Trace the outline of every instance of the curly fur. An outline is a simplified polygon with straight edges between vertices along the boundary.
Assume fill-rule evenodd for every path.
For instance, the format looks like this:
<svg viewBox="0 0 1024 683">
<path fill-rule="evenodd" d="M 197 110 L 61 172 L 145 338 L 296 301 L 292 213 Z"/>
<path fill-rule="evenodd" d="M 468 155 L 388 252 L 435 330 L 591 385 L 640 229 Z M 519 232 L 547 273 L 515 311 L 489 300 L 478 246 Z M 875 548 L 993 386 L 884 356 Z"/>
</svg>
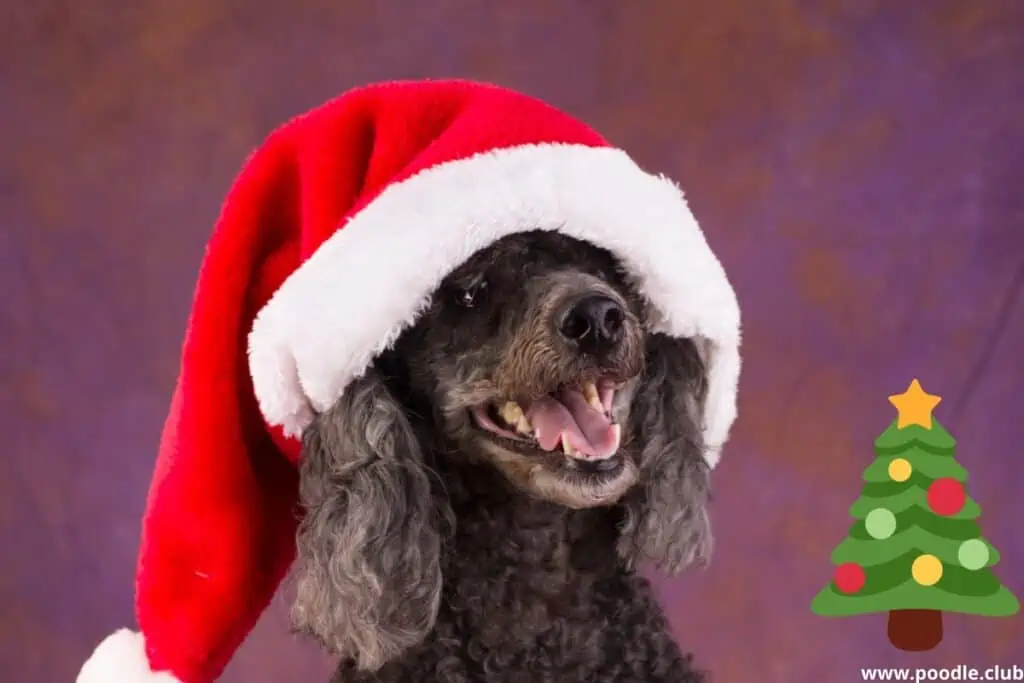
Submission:
<svg viewBox="0 0 1024 683">
<path fill-rule="evenodd" d="M 650 559 L 663 571 L 673 574 L 692 564 L 705 562 L 710 558 L 712 543 L 707 507 L 710 488 L 708 467 L 703 458 L 693 456 L 704 451 L 699 428 L 702 404 L 706 391 L 706 377 L 695 344 L 652 334 L 647 355 L 647 370 L 633 401 L 631 412 L 634 437 L 642 450 L 641 484 L 628 494 L 624 503 L 627 517 L 620 528 L 619 553 L 632 567 L 639 560 Z"/>
<path fill-rule="evenodd" d="M 305 433 L 301 483 L 302 521 L 298 541 L 301 571 L 294 611 L 294 624 L 340 657 L 335 682 L 469 683 L 473 681 L 697 682 L 704 678 L 677 646 L 637 564 L 648 559 L 671 573 L 708 558 L 712 546 L 708 517 L 709 474 L 702 455 L 700 407 L 706 387 L 699 349 L 693 342 L 643 333 L 644 305 L 606 252 L 555 234 L 529 233 L 505 239 L 476 257 L 447 279 L 424 316 Z M 561 383 L 591 376 L 598 371 L 622 380 L 612 413 L 625 428 L 623 473 L 601 479 L 485 441 L 467 416 L 467 407 L 492 400 L 536 396 Z M 550 318 L 565 300 L 594 290 L 617 298 L 627 310 L 629 328 L 620 348 L 598 362 L 566 351 L 551 334 Z M 477 291 L 484 275 L 490 292 L 487 300 L 460 307 L 467 291 Z"/>
<path fill-rule="evenodd" d="M 292 618 L 297 628 L 313 634 L 332 652 L 352 658 L 361 669 L 375 669 L 423 639 L 433 624 L 441 593 L 439 516 L 444 508 L 434 503 L 427 469 L 423 466 L 421 449 L 404 412 L 374 372 L 357 382 L 306 434 L 299 492 L 306 514 L 299 528 L 298 551 L 305 567 L 298 583 Z"/>
</svg>

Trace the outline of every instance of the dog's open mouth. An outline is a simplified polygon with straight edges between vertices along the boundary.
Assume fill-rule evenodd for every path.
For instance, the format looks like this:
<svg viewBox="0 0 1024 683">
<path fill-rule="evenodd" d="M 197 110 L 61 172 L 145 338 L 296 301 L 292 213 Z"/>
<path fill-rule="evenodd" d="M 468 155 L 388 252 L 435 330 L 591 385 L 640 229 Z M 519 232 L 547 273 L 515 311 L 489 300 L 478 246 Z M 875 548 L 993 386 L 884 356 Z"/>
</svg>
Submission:
<svg viewBox="0 0 1024 683">
<path fill-rule="evenodd" d="M 503 438 L 518 441 L 547 452 L 559 450 L 569 458 L 594 464 L 603 463 L 609 467 L 614 466 L 622 435 L 621 425 L 613 423 L 611 412 L 616 386 L 610 381 L 602 380 L 597 382 L 586 382 L 578 386 L 564 386 L 541 398 L 524 405 L 513 401 L 477 406 L 471 411 L 476 423 L 481 429 Z"/>
</svg>

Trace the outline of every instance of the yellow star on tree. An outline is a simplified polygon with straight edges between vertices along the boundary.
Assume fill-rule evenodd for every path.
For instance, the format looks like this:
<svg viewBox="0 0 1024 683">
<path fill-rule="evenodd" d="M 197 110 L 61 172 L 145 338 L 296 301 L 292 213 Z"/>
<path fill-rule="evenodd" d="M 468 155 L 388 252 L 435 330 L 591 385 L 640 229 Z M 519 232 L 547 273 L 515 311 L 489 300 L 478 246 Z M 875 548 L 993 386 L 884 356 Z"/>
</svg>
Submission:
<svg viewBox="0 0 1024 683">
<path fill-rule="evenodd" d="M 942 401 L 941 397 L 925 393 L 916 377 L 903 394 L 891 395 L 888 399 L 898 410 L 897 427 L 902 429 L 910 425 L 919 425 L 929 430 L 932 426 L 932 411 Z"/>
</svg>

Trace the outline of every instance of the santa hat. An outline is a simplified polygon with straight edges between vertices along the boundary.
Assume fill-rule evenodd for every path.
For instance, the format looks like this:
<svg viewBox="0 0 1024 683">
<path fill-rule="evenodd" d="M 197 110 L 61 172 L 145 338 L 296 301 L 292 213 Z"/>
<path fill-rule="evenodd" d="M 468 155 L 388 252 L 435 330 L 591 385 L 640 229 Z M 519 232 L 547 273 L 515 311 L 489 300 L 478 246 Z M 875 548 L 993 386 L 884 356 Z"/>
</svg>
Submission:
<svg viewBox="0 0 1024 683">
<path fill-rule="evenodd" d="M 105 639 L 80 672 L 78 683 L 209 682 L 218 677 L 272 598 L 295 556 L 298 436 L 416 317 L 447 273 L 501 237 L 524 230 L 553 230 L 605 248 L 617 256 L 658 314 L 652 330 L 699 341 L 709 373 L 704 428 L 707 461 L 713 467 L 735 416 L 739 367 L 739 311 L 734 292 L 675 183 L 646 172 L 584 124 L 539 101 L 502 88 L 463 81 L 384 83 L 350 92 L 280 127 L 249 160 L 230 192 L 201 267 L 183 349 L 180 372 L 160 446 L 144 519 L 136 589 L 136 612 L 141 634 L 122 629 Z"/>
</svg>

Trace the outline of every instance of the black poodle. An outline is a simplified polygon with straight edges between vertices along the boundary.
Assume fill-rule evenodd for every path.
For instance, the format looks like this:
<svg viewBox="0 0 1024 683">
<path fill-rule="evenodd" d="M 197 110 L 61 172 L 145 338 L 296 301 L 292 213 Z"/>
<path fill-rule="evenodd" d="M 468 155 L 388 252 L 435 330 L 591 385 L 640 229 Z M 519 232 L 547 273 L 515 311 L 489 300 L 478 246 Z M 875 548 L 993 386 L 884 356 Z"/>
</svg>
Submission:
<svg viewBox="0 0 1024 683">
<path fill-rule="evenodd" d="M 341 658 L 335 682 L 363 682 L 691 682 L 705 679 L 674 641 L 649 586 L 635 569 L 645 559 L 672 573 L 708 557 L 712 546 L 708 518 L 709 476 L 700 429 L 707 378 L 695 343 L 645 331 L 645 306 L 611 253 L 558 233 L 537 231 L 508 236 L 476 255 L 446 278 L 420 319 L 305 432 L 300 496 L 305 513 L 298 537 L 300 568 L 294 612 L 295 625 Z"/>
</svg>

